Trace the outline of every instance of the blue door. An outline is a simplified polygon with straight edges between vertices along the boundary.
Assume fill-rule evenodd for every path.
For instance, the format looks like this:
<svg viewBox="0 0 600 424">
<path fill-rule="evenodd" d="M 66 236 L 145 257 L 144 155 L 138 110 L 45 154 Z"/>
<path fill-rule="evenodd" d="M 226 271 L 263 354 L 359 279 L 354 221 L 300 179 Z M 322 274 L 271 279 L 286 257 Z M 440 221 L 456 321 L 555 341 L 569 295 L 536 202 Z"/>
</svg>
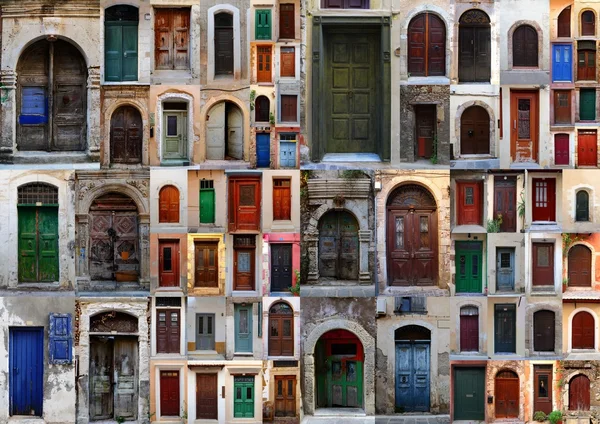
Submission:
<svg viewBox="0 0 600 424">
<path fill-rule="evenodd" d="M 252 344 L 252 304 L 247 304 L 245 305 L 235 305 L 235 353 L 253 353 Z"/>
<path fill-rule="evenodd" d="M 270 167 L 270 134 L 266 133 L 257 133 L 256 137 L 257 167 L 261 168 L 265 167 L 266 168 Z"/>
<path fill-rule="evenodd" d="M 568 44 L 554 44 L 552 53 L 553 55 L 553 67 L 552 76 L 553 82 L 563 81 L 570 82 L 572 81 L 572 46 Z"/>
<path fill-rule="evenodd" d="M 430 364 L 430 345 L 429 341 L 401 341 L 396 343 L 396 388 L 395 392 L 396 400 L 396 412 L 429 412 L 430 404 L 429 374 Z"/>
<path fill-rule="evenodd" d="M 296 142 L 285 142 L 281 141 L 280 144 L 280 167 L 288 167 L 292 168 L 296 167 Z"/>
<path fill-rule="evenodd" d="M 42 416 L 43 386 L 44 335 L 43 328 L 32 328 L 23 327 L 9 329 L 9 361 L 10 415 Z"/>
</svg>

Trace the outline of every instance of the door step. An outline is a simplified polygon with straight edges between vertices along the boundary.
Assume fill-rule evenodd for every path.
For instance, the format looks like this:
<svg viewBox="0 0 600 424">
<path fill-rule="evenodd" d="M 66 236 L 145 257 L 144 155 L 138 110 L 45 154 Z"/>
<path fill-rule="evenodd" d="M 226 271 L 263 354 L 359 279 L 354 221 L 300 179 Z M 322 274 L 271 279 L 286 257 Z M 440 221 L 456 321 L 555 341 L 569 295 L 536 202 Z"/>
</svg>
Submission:
<svg viewBox="0 0 600 424">
<path fill-rule="evenodd" d="M 381 162 L 381 158 L 377 154 L 371 153 L 326 153 L 321 161 L 326 162 Z"/>
</svg>

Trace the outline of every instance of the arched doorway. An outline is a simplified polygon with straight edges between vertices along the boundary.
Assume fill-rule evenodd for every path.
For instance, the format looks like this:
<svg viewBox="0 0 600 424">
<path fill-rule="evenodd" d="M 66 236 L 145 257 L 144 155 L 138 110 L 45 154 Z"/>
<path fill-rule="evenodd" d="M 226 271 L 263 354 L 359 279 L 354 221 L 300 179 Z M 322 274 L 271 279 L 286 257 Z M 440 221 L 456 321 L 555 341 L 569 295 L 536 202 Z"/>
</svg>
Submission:
<svg viewBox="0 0 600 424">
<path fill-rule="evenodd" d="M 244 152 L 244 122 L 242 112 L 237 105 L 231 102 L 219 102 L 213 106 L 209 111 L 206 120 L 207 133 L 206 136 L 206 158 L 209 160 L 221 160 L 228 159 L 243 160 Z"/>
<path fill-rule="evenodd" d="M 534 329 L 533 327 L 534 335 L 534 351 L 539 352 L 553 352 L 555 348 L 555 312 L 548 310 L 538 310 L 533 315 Z"/>
<path fill-rule="evenodd" d="M 579 244 L 574 246 L 569 250 L 568 257 L 568 285 L 571 287 L 591 287 L 592 252 L 587 246 Z"/>
<path fill-rule="evenodd" d="M 319 253 L 318 257 L 319 265 L 319 274 L 321 278 L 336 280 L 358 280 L 358 261 L 359 249 L 358 230 L 359 226 L 357 220 L 348 211 L 340 210 L 329 211 L 329 212 L 322 216 L 319 222 Z"/>
<path fill-rule="evenodd" d="M 294 325 L 293 327 L 294 313 L 292 308 L 288 303 L 280 301 L 272 305 L 269 310 L 269 331 L 268 340 L 269 346 L 268 348 L 269 356 L 294 356 Z"/>
<path fill-rule="evenodd" d="M 315 347 L 315 371 L 317 375 L 317 407 L 346 407 L 363 408 L 363 374 L 364 354 L 362 344 L 356 335 L 346 330 L 338 329 L 329 331 L 321 336 Z"/>
<path fill-rule="evenodd" d="M 459 82 L 489 82 L 491 73 L 491 58 L 490 49 L 491 45 L 490 30 L 490 20 L 487 14 L 481 10 L 471 9 L 462 14 L 460 18 L 459 31 Z"/>
<path fill-rule="evenodd" d="M 569 402 L 568 409 L 571 411 L 590 411 L 590 380 L 586 375 L 580 374 L 572 378 L 569 383 Z"/>
<path fill-rule="evenodd" d="M 482 106 L 470 106 L 461 114 L 461 154 L 490 154 L 490 118 L 488 113 Z"/>
<path fill-rule="evenodd" d="M 111 118 L 110 133 L 110 159 L 111 163 L 121 163 L 134 164 L 141 163 L 142 159 L 142 151 L 143 127 L 141 115 L 135 107 L 131 106 L 120 106 L 113 114 Z"/>
<path fill-rule="evenodd" d="M 423 286 L 437 284 L 437 256 L 438 252 L 437 241 L 438 237 L 437 228 L 437 209 L 434 197 L 426 188 L 416 184 L 406 184 L 395 189 L 388 198 L 387 205 L 387 266 L 388 284 L 395 286 Z"/>
<path fill-rule="evenodd" d="M 128 421 L 137 420 L 138 402 L 138 342 L 137 338 L 138 328 L 138 318 L 125 313 L 114 311 L 108 311 L 90 317 L 90 363 L 89 367 L 90 389 L 90 420 L 111 420 L 121 417 Z"/>
<path fill-rule="evenodd" d="M 518 418 L 519 414 L 519 396 L 520 392 L 518 375 L 512 371 L 508 370 L 504 370 L 497 373 L 495 380 L 495 414 L 496 418 Z"/>
<path fill-rule="evenodd" d="M 20 58 L 17 67 L 17 146 L 20 151 L 80 151 L 86 148 L 86 126 L 87 104 L 86 96 L 87 70 L 84 58 L 75 46 L 63 40 L 50 41 L 41 39 L 25 49 Z"/>
<path fill-rule="evenodd" d="M 572 345 L 572 349 L 595 349 L 595 321 L 593 316 L 588 311 L 580 311 L 573 316 L 571 325 Z"/>
<path fill-rule="evenodd" d="M 95 199 L 92 203 L 89 211 L 90 227 L 90 244 L 89 265 L 91 280 L 106 281 L 137 282 L 140 271 L 138 220 L 137 206 L 133 200 L 127 196 L 119 193 L 107 193 Z"/>
<path fill-rule="evenodd" d="M 396 365 L 395 376 L 395 404 L 396 412 L 428 412 L 430 407 L 430 388 L 429 384 L 430 364 L 430 346 L 431 334 L 429 329 L 415 325 L 408 325 L 395 330 L 395 361 Z"/>
<path fill-rule="evenodd" d="M 408 28 L 408 73 L 412 76 L 445 76 L 446 67 L 446 28 L 444 23 L 440 17 L 432 13 L 426 12 L 416 15 L 410 22 Z"/>
</svg>

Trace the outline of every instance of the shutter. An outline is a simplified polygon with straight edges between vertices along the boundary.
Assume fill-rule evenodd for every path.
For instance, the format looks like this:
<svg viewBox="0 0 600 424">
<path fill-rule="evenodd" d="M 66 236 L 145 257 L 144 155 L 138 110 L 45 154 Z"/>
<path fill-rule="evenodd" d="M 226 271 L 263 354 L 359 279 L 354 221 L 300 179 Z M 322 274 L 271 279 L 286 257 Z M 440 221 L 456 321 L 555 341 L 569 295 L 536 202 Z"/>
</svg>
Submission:
<svg viewBox="0 0 600 424">
<path fill-rule="evenodd" d="M 72 323 L 71 324 L 72 318 L 71 314 L 50 313 L 49 318 L 49 364 L 70 364 L 72 361 L 72 348 L 73 344 Z"/>
<path fill-rule="evenodd" d="M 279 29 L 280 32 L 279 37 L 281 39 L 295 39 L 295 21 L 294 4 L 280 4 Z"/>
<path fill-rule="evenodd" d="M 117 24 L 107 25 L 105 27 L 105 81 L 121 81 L 122 77 L 122 63 L 123 53 L 122 49 L 123 45 L 123 26 Z M 137 33 L 136 35 L 136 44 L 137 42 Z"/>
<path fill-rule="evenodd" d="M 295 77 L 295 47 L 280 47 L 280 77 Z"/>
<path fill-rule="evenodd" d="M 123 43 L 122 48 L 123 52 L 122 67 L 122 81 L 137 81 L 138 77 L 138 27 L 137 23 L 134 25 L 125 25 L 122 27 Z"/>
<path fill-rule="evenodd" d="M 570 24 L 571 26 L 571 6 L 568 6 L 559 14 L 557 22 L 557 33 L 558 37 L 570 37 L 571 31 Z"/>
<path fill-rule="evenodd" d="M 532 27 L 528 25 L 522 25 L 515 30 L 513 34 L 513 67 L 538 67 L 538 35 L 536 30 Z"/>
<path fill-rule="evenodd" d="M 155 69 L 159 70 L 163 69 L 172 69 L 173 65 L 173 33 L 172 31 L 173 13 L 172 9 L 154 9 L 155 13 Z"/>
<path fill-rule="evenodd" d="M 173 69 L 189 69 L 189 38 L 190 16 L 190 9 L 186 8 L 182 8 L 180 9 L 174 9 L 173 14 L 173 30 L 174 43 L 173 50 L 174 58 Z"/>
<path fill-rule="evenodd" d="M 281 95 L 281 122 L 297 122 L 297 95 Z"/>
<path fill-rule="evenodd" d="M 426 19 L 427 14 L 420 14 L 411 20 L 408 29 L 408 72 L 410 76 L 426 76 L 425 62 Z"/>
<path fill-rule="evenodd" d="M 215 223 L 215 192 L 214 188 L 200 188 L 200 223 Z"/>
<path fill-rule="evenodd" d="M 256 21 L 255 32 L 255 40 L 271 40 L 271 10 L 256 10 L 256 14 L 255 17 Z"/>
</svg>

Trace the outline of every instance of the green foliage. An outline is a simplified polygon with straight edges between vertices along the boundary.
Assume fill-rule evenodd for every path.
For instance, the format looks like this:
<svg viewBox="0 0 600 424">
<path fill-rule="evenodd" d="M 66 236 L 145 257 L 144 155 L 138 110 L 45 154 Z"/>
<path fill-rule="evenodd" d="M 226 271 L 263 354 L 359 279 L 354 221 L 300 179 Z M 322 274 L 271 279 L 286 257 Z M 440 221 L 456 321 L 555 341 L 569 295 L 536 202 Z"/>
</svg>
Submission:
<svg viewBox="0 0 600 424">
<path fill-rule="evenodd" d="M 525 216 L 526 207 L 525 196 L 524 192 L 521 192 L 520 199 L 520 200 L 517 206 L 517 209 L 519 217 L 524 218 Z"/>
<path fill-rule="evenodd" d="M 122 416 L 117 416 L 115 420 L 118 424 L 121 424 L 125 422 L 125 418 Z"/>
<path fill-rule="evenodd" d="M 251 90 L 249 100 L 250 98 L 250 110 L 253 111 L 255 107 L 256 90 Z"/>
<path fill-rule="evenodd" d="M 547 417 L 548 421 L 550 421 L 551 424 L 555 424 L 562 420 L 563 416 L 562 412 L 557 410 L 553 410 Z"/>
<path fill-rule="evenodd" d="M 362 170 L 344 170 L 339 173 L 341 178 L 346 179 L 356 179 L 360 178 L 364 176 L 364 174 Z"/>
<path fill-rule="evenodd" d="M 299 270 L 295 269 L 294 273 L 296 277 L 296 284 L 290 287 L 289 286 L 289 291 L 296 296 L 300 295 L 301 275 Z"/>
<path fill-rule="evenodd" d="M 269 117 L 269 121 L 271 125 L 275 125 L 275 117 L 273 113 L 271 112 L 270 111 Z"/>
<path fill-rule="evenodd" d="M 502 215 L 498 215 L 497 219 L 491 220 L 487 220 L 487 232 L 490 233 L 496 233 L 500 232 L 500 230 L 502 222 Z"/>
<path fill-rule="evenodd" d="M 584 238 L 583 237 L 579 235 L 575 235 L 567 233 L 563 233 L 562 235 L 563 245 L 563 257 L 567 257 L 570 247 L 575 243 L 582 240 Z"/>
<path fill-rule="evenodd" d="M 536 411 L 533 416 L 533 419 L 538 422 L 544 422 L 546 419 L 546 414 L 542 411 Z"/>
</svg>

